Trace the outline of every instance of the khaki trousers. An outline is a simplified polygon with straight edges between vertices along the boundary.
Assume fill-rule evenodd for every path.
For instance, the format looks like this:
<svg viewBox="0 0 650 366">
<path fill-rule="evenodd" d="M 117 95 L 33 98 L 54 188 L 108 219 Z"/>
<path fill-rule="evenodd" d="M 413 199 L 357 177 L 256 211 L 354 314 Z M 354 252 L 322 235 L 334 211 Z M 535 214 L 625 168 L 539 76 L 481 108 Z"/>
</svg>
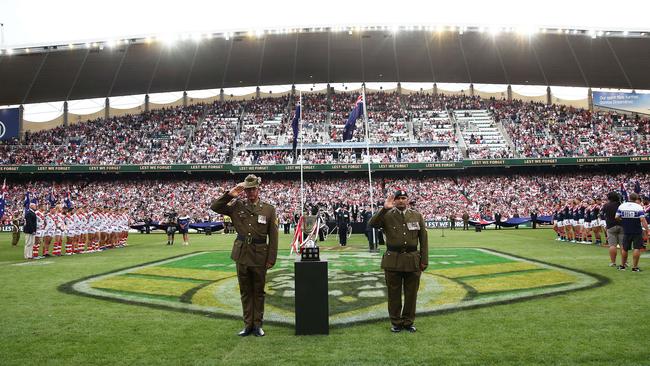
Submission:
<svg viewBox="0 0 650 366">
<path fill-rule="evenodd" d="M 24 258 L 28 259 L 32 258 L 34 242 L 35 242 L 35 235 L 33 234 L 25 234 L 25 239 Z"/>
<path fill-rule="evenodd" d="M 405 327 L 411 326 L 414 322 L 415 318 L 417 294 L 419 287 L 421 272 L 401 272 L 384 270 L 388 296 L 388 311 L 392 326 Z M 402 293 L 404 293 L 404 304 L 402 307 Z"/>
<path fill-rule="evenodd" d="M 247 266 L 237 262 L 237 273 L 240 290 L 244 321 L 246 328 L 258 327 L 262 326 L 263 321 L 265 294 L 264 289 L 267 270 L 265 266 Z"/>
</svg>

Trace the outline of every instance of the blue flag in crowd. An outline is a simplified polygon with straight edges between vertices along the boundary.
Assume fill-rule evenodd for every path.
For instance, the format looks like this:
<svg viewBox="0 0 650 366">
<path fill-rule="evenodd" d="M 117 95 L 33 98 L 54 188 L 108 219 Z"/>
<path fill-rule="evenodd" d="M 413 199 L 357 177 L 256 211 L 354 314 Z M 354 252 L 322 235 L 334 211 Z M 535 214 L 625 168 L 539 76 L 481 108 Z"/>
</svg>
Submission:
<svg viewBox="0 0 650 366">
<path fill-rule="evenodd" d="M 623 199 L 623 202 L 627 202 L 628 200 L 628 194 L 625 188 L 623 183 L 621 183 L 620 190 L 621 195 Z"/>
<path fill-rule="evenodd" d="M 640 194 L 642 190 L 640 184 L 638 180 L 635 183 L 634 192 L 638 194 Z"/>
<path fill-rule="evenodd" d="M 301 107 L 299 104 L 296 107 L 295 113 L 294 117 L 292 121 L 293 139 L 293 146 L 292 148 L 294 153 L 297 147 L 299 128 L 299 123 Z"/>
<path fill-rule="evenodd" d="M 30 204 L 31 200 L 30 197 L 30 193 L 28 190 L 25 194 L 24 208 L 25 214 L 29 209 Z"/>
<path fill-rule="evenodd" d="M 5 212 L 6 201 L 5 198 L 4 191 L 2 195 L 0 195 L 0 219 L 4 216 Z"/>
<path fill-rule="evenodd" d="M 55 197 L 54 196 L 53 192 L 53 188 L 52 188 L 49 193 L 47 199 L 50 205 L 50 207 L 54 207 L 55 206 L 57 201 Z"/>
<path fill-rule="evenodd" d="M 360 95 L 357 100 L 353 109 L 350 114 L 348 119 L 345 125 L 343 133 L 343 141 L 347 141 L 352 139 L 354 131 L 356 128 L 356 123 L 357 119 L 363 115 L 363 97 Z"/>
<path fill-rule="evenodd" d="M 20 115 L 19 108 L 9 108 L 7 109 L 0 109 L 0 140 L 5 140 L 18 137 L 19 133 L 19 121 Z"/>
<path fill-rule="evenodd" d="M 6 202 L 6 198 L 5 200 L 7 190 L 6 185 L 6 178 L 3 183 L 1 195 L 0 193 L 0 219 L 4 216 L 5 212 Z"/>
<path fill-rule="evenodd" d="M 71 195 L 70 192 L 67 192 L 64 200 L 65 206 L 67 209 L 71 209 L 73 207 L 73 203 L 71 199 Z"/>
</svg>

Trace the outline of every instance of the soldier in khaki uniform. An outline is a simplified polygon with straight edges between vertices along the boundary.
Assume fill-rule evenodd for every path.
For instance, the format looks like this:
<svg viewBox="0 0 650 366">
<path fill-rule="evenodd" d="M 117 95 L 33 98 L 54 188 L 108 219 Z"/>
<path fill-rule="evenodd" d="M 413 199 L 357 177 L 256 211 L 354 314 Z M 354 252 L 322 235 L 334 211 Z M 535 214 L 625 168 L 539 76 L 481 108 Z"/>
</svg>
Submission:
<svg viewBox="0 0 650 366">
<path fill-rule="evenodd" d="M 16 212 L 13 216 L 13 219 L 11 220 L 12 228 L 12 246 L 17 246 L 18 243 L 20 238 L 20 213 Z"/>
<path fill-rule="evenodd" d="M 370 226 L 377 228 L 382 228 L 386 236 L 386 242 L 387 250 L 382 259 L 381 266 L 385 273 L 385 277 L 388 294 L 388 310 L 390 318 L 392 332 L 399 332 L 403 329 L 413 332 L 417 331 L 414 324 L 416 306 L 416 302 L 421 272 L 425 270 L 428 264 L 428 240 L 426 228 L 423 217 L 420 213 L 407 207 L 408 203 L 408 197 L 406 191 L 398 190 L 387 198 L 383 207 L 369 221 Z M 402 308 L 402 292 L 404 292 L 404 305 Z"/>
<path fill-rule="evenodd" d="M 274 206 L 259 201 L 259 187 L 261 179 L 253 175 L 248 175 L 245 180 L 217 199 L 212 202 L 211 209 L 220 214 L 230 216 L 237 235 L 232 251 L 231 257 L 236 263 L 245 327 L 238 335 L 245 336 L 252 334 L 256 336 L 265 336 L 262 328 L 265 292 L 264 292 L 266 273 L 276 263 L 278 243 L 278 226 L 276 212 Z M 237 199 L 231 202 L 243 192 L 247 195 L 245 200 Z"/>
</svg>

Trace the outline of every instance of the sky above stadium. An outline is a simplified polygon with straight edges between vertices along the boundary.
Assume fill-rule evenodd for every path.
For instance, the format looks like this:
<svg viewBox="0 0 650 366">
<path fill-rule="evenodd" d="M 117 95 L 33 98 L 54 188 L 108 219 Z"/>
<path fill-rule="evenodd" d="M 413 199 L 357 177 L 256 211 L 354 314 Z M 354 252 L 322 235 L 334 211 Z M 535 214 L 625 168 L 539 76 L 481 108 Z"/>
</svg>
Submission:
<svg viewBox="0 0 650 366">
<path fill-rule="evenodd" d="M 148 36 L 206 32 L 266 29 L 301 26 L 428 25 L 535 27 L 557 27 L 602 30 L 650 30 L 650 23 L 647 19 L 650 9 L 650 0 L 630 0 L 623 2 L 596 0 L 589 1 L 543 0 L 535 1 L 495 0 L 433 1 L 411 0 L 389 1 L 380 0 L 370 1 L 331 0 L 321 1 L 254 0 L 244 1 L 198 1 L 194 0 L 174 1 L 163 0 L 153 1 L 112 0 L 108 2 L 71 0 L 1 0 L 0 5 L 0 22 L 3 24 L 4 47 L 33 46 L 75 41 L 104 40 L 128 36 Z"/>
</svg>

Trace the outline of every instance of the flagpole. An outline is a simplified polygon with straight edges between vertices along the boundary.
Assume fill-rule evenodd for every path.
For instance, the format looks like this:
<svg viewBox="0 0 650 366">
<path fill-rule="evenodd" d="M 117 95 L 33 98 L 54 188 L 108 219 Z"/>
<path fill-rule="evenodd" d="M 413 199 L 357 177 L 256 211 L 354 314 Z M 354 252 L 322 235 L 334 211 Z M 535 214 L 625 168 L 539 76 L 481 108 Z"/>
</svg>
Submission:
<svg viewBox="0 0 650 366">
<path fill-rule="evenodd" d="M 374 206 L 373 208 L 374 201 L 374 197 L 372 183 L 371 162 L 369 138 L 369 128 L 367 108 L 367 102 L 365 90 L 366 90 L 365 81 L 362 87 L 363 109 L 365 128 L 365 135 L 367 155 L 368 161 L 367 160 L 368 175 L 369 187 L 370 203 L 370 207 L 371 213 L 374 217 Z M 376 230 L 372 229 L 373 241 L 373 247 L 376 241 L 375 235 L 375 231 Z"/>
<path fill-rule="evenodd" d="M 305 197 L 304 196 L 304 180 L 303 159 L 304 161 L 303 154 L 303 124 L 302 115 L 303 111 L 302 102 L 302 91 L 299 91 L 299 103 L 300 107 L 299 120 L 299 124 L 300 126 L 298 135 L 300 139 L 300 180 L 301 202 L 301 216 L 304 216 Z"/>
</svg>

